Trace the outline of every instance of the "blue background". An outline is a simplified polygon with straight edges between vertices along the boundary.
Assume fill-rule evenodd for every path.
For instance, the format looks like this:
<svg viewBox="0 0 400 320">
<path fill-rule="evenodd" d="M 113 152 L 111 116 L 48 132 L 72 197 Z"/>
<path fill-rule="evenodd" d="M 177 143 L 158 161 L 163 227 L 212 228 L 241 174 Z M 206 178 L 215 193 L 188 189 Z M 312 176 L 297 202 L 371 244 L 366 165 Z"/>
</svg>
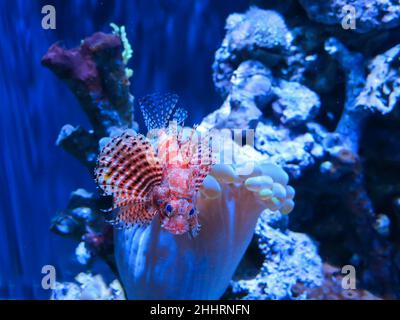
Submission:
<svg viewBox="0 0 400 320">
<path fill-rule="evenodd" d="M 40 59 L 50 45 L 59 40 L 67 47 L 77 46 L 81 39 L 96 31 L 110 31 L 109 22 L 126 26 L 128 36 L 134 51 L 131 67 L 134 71 L 132 81 L 132 93 L 137 97 L 156 91 L 172 91 L 181 95 L 181 102 L 190 112 L 190 122 L 199 122 L 203 116 L 220 105 L 221 101 L 213 88 L 211 68 L 215 51 L 223 40 L 225 19 L 231 12 L 243 12 L 248 6 L 248 1 L 200 0 L 171 1 L 163 0 L 96 1 L 92 0 L 44 1 L 0 0 L 0 7 L 0 109 L 0 148 L 1 152 L 0 167 L 1 190 L 0 217 L 0 298 L 49 298 L 49 292 L 41 289 L 42 265 L 51 264 L 56 267 L 58 280 L 71 280 L 79 269 L 74 257 L 75 242 L 55 236 L 49 230 L 50 222 L 55 213 L 67 205 L 70 192 L 80 187 L 93 191 L 95 187 L 84 167 L 76 160 L 55 145 L 59 130 L 65 124 L 90 126 L 78 103 L 68 88 L 49 71 L 40 65 Z M 46 4 L 55 5 L 57 16 L 57 30 L 42 30 L 41 25 L 41 7 Z M 139 118 L 137 109 L 134 117 Z"/>
</svg>

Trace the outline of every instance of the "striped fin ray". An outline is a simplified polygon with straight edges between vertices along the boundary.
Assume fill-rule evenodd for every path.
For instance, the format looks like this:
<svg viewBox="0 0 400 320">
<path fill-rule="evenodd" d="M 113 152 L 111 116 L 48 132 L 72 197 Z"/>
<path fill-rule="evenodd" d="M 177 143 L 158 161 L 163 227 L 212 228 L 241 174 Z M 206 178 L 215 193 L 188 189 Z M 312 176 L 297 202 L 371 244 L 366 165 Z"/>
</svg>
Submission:
<svg viewBox="0 0 400 320">
<path fill-rule="evenodd" d="M 184 140 L 183 133 L 184 135 L 184 129 L 182 128 L 178 134 L 177 137 L 178 144 L 180 148 L 180 151 L 182 155 L 183 161 L 185 164 L 189 164 L 191 162 L 194 155 L 197 154 L 198 140 L 198 136 L 196 131 L 197 125 L 194 126 L 194 127 L 190 129 L 190 132 Z"/>
<path fill-rule="evenodd" d="M 189 236 L 191 238 L 195 238 L 199 233 L 201 229 L 201 225 L 198 220 L 198 214 L 194 215 L 189 219 L 189 231 L 190 229 Z"/>
<path fill-rule="evenodd" d="M 149 225 L 156 215 L 157 211 L 149 205 L 149 201 L 134 201 L 136 202 L 128 201 L 124 201 L 119 203 L 118 207 L 113 211 L 113 219 L 109 221 L 112 225 L 118 228 L 130 227 L 135 225 L 138 226 L 145 226 Z"/>
<path fill-rule="evenodd" d="M 151 131 L 155 129 L 159 129 L 166 128 L 170 120 L 175 120 L 179 124 L 183 123 L 187 116 L 187 111 L 181 108 L 177 108 L 176 105 L 178 101 L 178 95 L 170 93 L 160 94 L 159 92 L 154 94 L 147 95 L 139 99 L 139 105 L 148 131 Z"/>
<path fill-rule="evenodd" d="M 200 188 L 205 178 L 211 170 L 214 161 L 212 153 L 212 149 L 210 145 L 211 138 L 209 134 L 207 134 L 200 138 L 190 162 L 191 167 L 193 168 L 194 180 L 194 187 L 197 192 Z"/>
<path fill-rule="evenodd" d="M 182 108 L 177 108 L 175 111 L 173 116 L 172 117 L 173 120 L 177 122 L 177 124 L 183 126 L 184 122 L 188 116 L 188 113 L 186 109 Z"/>
<path fill-rule="evenodd" d="M 97 182 L 106 194 L 113 194 L 115 203 L 123 199 L 127 199 L 139 201 L 143 201 L 155 186 L 160 184 L 162 177 L 162 167 L 158 158 L 155 156 L 153 148 L 143 135 L 136 135 L 129 132 L 126 132 L 121 135 L 114 138 L 103 148 L 98 158 L 98 164 L 95 170 L 95 178 Z"/>
</svg>

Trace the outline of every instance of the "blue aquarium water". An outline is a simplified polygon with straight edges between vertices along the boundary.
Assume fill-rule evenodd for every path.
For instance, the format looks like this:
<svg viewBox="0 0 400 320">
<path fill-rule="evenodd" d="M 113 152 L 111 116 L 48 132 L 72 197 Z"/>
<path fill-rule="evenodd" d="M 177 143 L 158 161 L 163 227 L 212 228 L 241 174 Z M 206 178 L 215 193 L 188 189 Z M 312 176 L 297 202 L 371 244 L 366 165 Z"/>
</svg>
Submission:
<svg viewBox="0 0 400 320">
<path fill-rule="evenodd" d="M 400 59 L 400 5 L 394 1 L 351 0 L 346 6 L 341 0 L 313 1 L 303 0 L 277 1 L 257 0 L 221 1 L 201 0 L 181 1 L 169 0 L 97 1 L 93 0 L 27 1 L 0 1 L 0 98 L 1 198 L 0 233 L 0 299 L 279 299 L 397 299 L 400 295 L 400 175 Z M 232 162 L 201 165 L 167 162 L 190 144 L 190 134 L 207 134 L 225 150 L 217 155 L 232 153 Z M 155 140 L 139 140 L 137 133 L 160 128 L 164 130 Z M 167 121 L 173 119 L 187 127 L 179 137 L 170 132 Z M 211 145 L 192 144 L 195 155 L 211 156 Z M 109 224 L 106 211 L 112 207 L 121 229 Z M 152 150 L 160 165 L 140 160 Z M 166 138 L 177 150 L 162 147 Z M 251 173 L 242 169 L 252 163 Z"/>
</svg>

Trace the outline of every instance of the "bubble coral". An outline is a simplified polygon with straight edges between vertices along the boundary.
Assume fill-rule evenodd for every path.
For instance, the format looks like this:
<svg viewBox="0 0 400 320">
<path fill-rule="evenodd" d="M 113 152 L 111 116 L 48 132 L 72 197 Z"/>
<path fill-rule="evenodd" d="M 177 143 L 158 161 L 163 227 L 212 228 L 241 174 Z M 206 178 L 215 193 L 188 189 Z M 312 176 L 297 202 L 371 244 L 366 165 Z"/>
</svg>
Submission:
<svg viewBox="0 0 400 320">
<path fill-rule="evenodd" d="M 288 185 L 288 176 L 279 166 L 261 161 L 254 149 L 248 145 L 241 147 L 231 140 L 231 144 L 224 142 L 219 154 L 230 152 L 233 156 L 232 164 L 221 163 L 214 166 L 213 170 L 204 182 L 197 201 L 202 229 L 197 238 L 189 239 L 185 236 L 176 236 L 162 230 L 157 220 L 147 227 L 136 227 L 128 229 L 116 229 L 115 234 L 115 255 L 120 276 L 128 297 L 132 299 L 219 299 L 228 286 L 233 274 L 250 242 L 259 216 L 264 209 L 279 210 L 283 213 L 289 213 L 293 207 L 294 189 Z"/>
</svg>

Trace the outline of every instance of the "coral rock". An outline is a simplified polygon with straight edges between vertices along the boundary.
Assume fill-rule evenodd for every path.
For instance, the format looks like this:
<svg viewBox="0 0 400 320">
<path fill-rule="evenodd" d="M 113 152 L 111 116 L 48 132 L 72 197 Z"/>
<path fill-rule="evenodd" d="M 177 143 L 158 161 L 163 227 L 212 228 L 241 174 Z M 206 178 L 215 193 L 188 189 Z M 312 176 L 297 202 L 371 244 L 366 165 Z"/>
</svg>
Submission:
<svg viewBox="0 0 400 320">
<path fill-rule="evenodd" d="M 356 107 L 361 108 L 365 108 L 372 111 L 376 111 L 382 114 L 390 113 L 395 107 L 399 105 L 400 101 L 400 45 L 397 45 L 386 52 L 374 58 L 369 67 L 370 72 L 367 78 L 366 83 L 364 88 L 357 98 L 356 103 Z"/>
<path fill-rule="evenodd" d="M 356 27 L 353 31 L 360 33 L 365 33 L 375 30 L 388 29 L 400 25 L 400 4 L 394 0 L 376 0 L 373 2 L 362 0 L 326 0 L 322 1 L 304 0 L 300 0 L 301 4 L 307 12 L 310 19 L 324 24 L 333 25 L 341 25 L 343 18 L 347 13 L 342 9 L 347 5 L 353 6 L 356 14 Z"/>
<path fill-rule="evenodd" d="M 66 82 L 77 97 L 88 116 L 93 126 L 94 130 L 103 136 L 107 135 L 108 130 L 114 126 L 127 127 L 132 125 L 133 98 L 129 92 L 129 82 L 125 72 L 125 67 L 122 60 L 122 52 L 123 48 L 120 38 L 116 35 L 111 35 L 99 32 L 85 39 L 79 47 L 67 50 L 56 44 L 50 47 L 48 51 L 42 58 L 42 64 L 48 67 L 59 77 Z"/>
<path fill-rule="evenodd" d="M 114 280 L 108 287 L 101 275 L 93 275 L 89 273 L 80 273 L 75 278 L 75 282 L 65 282 L 63 283 L 57 282 L 54 289 L 52 291 L 51 299 L 54 300 L 125 300 L 124 292 L 118 280 Z"/>
<path fill-rule="evenodd" d="M 317 252 L 316 246 L 310 238 L 306 235 L 276 228 L 276 219 L 281 219 L 278 212 L 274 215 L 267 211 L 263 212 L 259 220 L 255 231 L 259 242 L 259 247 L 263 255 L 264 261 L 259 274 L 254 279 L 234 281 L 232 285 L 232 289 L 233 293 L 245 299 L 258 300 L 265 300 L 292 299 L 305 298 L 305 296 L 293 296 L 292 290 L 298 282 L 303 283 L 306 288 L 312 288 L 321 286 L 322 282 L 322 262 Z"/>
<path fill-rule="evenodd" d="M 297 82 L 288 82 L 284 80 L 281 80 L 276 88 L 274 88 L 274 92 L 278 98 L 278 99 L 273 102 L 272 106 L 274 113 L 278 116 L 281 123 L 288 127 L 304 124 L 313 119 L 318 113 L 320 106 L 320 101 L 318 95 L 306 87 Z"/>
<path fill-rule="evenodd" d="M 233 14 L 228 17 L 226 25 L 227 33 L 220 48 L 216 51 L 213 67 L 214 72 L 213 75 L 215 85 L 220 94 L 225 97 L 231 89 L 230 79 L 234 71 L 240 63 L 244 60 L 252 59 L 261 61 L 267 65 L 274 65 L 282 56 L 286 54 L 290 43 L 290 39 L 286 25 L 280 14 L 274 11 L 263 10 L 253 7 L 248 10 L 245 14 Z"/>
</svg>

